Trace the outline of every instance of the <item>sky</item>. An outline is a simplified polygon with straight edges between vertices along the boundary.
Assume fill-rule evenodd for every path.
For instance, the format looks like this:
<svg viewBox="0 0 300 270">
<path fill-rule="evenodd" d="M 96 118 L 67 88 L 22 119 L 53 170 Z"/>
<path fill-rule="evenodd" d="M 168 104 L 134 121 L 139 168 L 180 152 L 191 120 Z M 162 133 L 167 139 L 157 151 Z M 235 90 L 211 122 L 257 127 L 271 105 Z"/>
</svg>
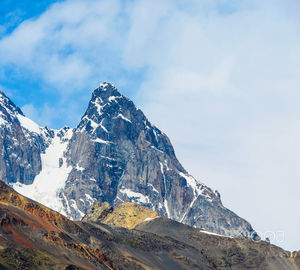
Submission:
<svg viewBox="0 0 300 270">
<path fill-rule="evenodd" d="M 269 237 L 271 242 L 289 250 L 300 250 L 300 217 L 296 208 L 300 203 L 300 120 L 300 4 L 298 0 L 184 0 L 112 0 L 22 1 L 2 0 L 0 6 L 0 88 L 30 117 L 40 125 L 58 129 L 66 125 L 75 127 L 86 108 L 92 92 L 102 81 L 110 81 L 125 95 L 132 99 L 144 112 L 149 120 L 169 136 L 173 144 L 178 158 L 190 174 L 221 193 L 223 204 L 250 222 L 263 238 Z"/>
</svg>

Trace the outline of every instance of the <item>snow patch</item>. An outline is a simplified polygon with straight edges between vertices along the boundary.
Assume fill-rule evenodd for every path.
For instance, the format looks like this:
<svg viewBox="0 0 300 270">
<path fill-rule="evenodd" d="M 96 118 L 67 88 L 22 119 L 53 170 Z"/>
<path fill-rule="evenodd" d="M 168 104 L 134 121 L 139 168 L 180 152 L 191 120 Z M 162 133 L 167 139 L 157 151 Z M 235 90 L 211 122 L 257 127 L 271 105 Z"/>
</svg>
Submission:
<svg viewBox="0 0 300 270">
<path fill-rule="evenodd" d="M 91 119 L 89 119 L 90 124 L 91 126 L 94 130 L 97 129 L 98 125 L 96 122 Z"/>
<path fill-rule="evenodd" d="M 92 141 L 103 144 L 110 144 L 111 142 L 110 141 L 106 141 L 102 139 L 98 138 L 97 138 Z"/>
<path fill-rule="evenodd" d="M 191 210 L 194 204 L 198 197 L 199 196 L 195 196 L 186 212 L 184 214 L 180 221 L 181 224 L 184 220 L 189 211 Z"/>
<path fill-rule="evenodd" d="M 107 133 L 108 133 L 108 131 L 103 125 L 103 123 L 104 119 L 102 119 L 100 123 L 100 127 Z"/>
<path fill-rule="evenodd" d="M 85 196 L 87 200 L 90 205 L 94 203 L 96 200 L 96 199 L 91 197 L 90 195 L 86 193 Z"/>
<path fill-rule="evenodd" d="M 39 125 L 35 123 L 35 122 L 30 119 L 26 117 L 21 115 L 22 114 L 18 114 L 17 117 L 22 127 L 26 129 L 31 132 L 34 132 L 40 134 L 41 131 Z"/>
<path fill-rule="evenodd" d="M 106 91 L 106 88 L 109 84 L 105 82 L 101 83 L 100 83 L 99 87 L 104 88 L 102 89 Z"/>
<path fill-rule="evenodd" d="M 101 98 L 99 97 L 97 97 L 94 103 L 93 101 L 90 103 L 94 104 L 94 107 L 95 105 L 99 116 L 102 115 L 102 109 L 108 104 L 103 105 L 103 106 L 101 105 L 103 102 Z"/>
<path fill-rule="evenodd" d="M 159 193 L 158 191 L 152 184 L 148 183 L 147 185 L 151 187 L 154 192 Z"/>
<path fill-rule="evenodd" d="M 79 209 L 75 200 L 71 199 L 70 201 L 71 205 L 70 205 L 78 214 L 79 212 L 80 218 L 81 219 L 82 219 L 84 215 L 85 214 L 81 211 Z"/>
<path fill-rule="evenodd" d="M 157 217 L 159 216 L 152 218 L 147 218 L 143 221 L 146 222 L 151 221 L 160 217 Z"/>
<path fill-rule="evenodd" d="M 154 128 L 153 131 L 153 132 L 155 136 L 156 142 L 158 142 L 158 136 L 156 131 L 155 130 Z"/>
<path fill-rule="evenodd" d="M 77 164 L 75 168 L 77 171 L 83 171 L 86 169 L 82 167 Z"/>
<path fill-rule="evenodd" d="M 66 214 L 64 210 L 60 213 L 63 214 L 66 216 L 67 216 L 71 214 L 71 210 L 69 204 L 69 203 L 64 193 L 65 192 L 62 192 L 62 196 L 64 201 L 65 201 L 67 209 L 67 213 Z M 71 218 L 70 218 L 71 220 L 73 219 Z"/>
<path fill-rule="evenodd" d="M 233 238 L 235 237 L 227 236 L 223 235 L 211 232 L 203 230 L 200 230 L 201 233 L 203 233 L 216 236 L 228 238 Z"/>
<path fill-rule="evenodd" d="M 165 153 L 154 146 L 153 145 L 150 147 L 157 151 L 161 153 Z"/>
<path fill-rule="evenodd" d="M 130 123 L 132 123 L 131 120 L 130 120 L 123 115 L 124 114 L 119 113 L 117 117 L 114 118 L 118 118 L 119 117 L 126 121 Z"/>
<path fill-rule="evenodd" d="M 131 191 L 133 190 L 128 189 L 124 188 L 126 189 L 121 189 L 120 192 L 124 194 L 131 199 L 135 200 L 141 203 L 148 203 L 150 202 L 149 197 L 137 192 Z"/>
<path fill-rule="evenodd" d="M 170 210 L 169 212 L 168 202 L 166 198 L 167 191 L 166 184 L 166 180 L 164 170 L 164 166 L 162 162 L 160 162 L 160 166 L 161 172 L 163 176 L 164 186 L 165 191 L 164 198 L 164 204 L 168 219 L 170 216 Z"/>
<path fill-rule="evenodd" d="M 186 179 L 187 183 L 193 190 L 195 196 L 199 195 L 200 194 L 205 190 L 203 189 L 205 186 L 197 181 L 195 178 L 190 175 L 186 174 L 182 172 L 179 172 L 179 175 L 182 177 Z"/>
<path fill-rule="evenodd" d="M 111 96 L 108 98 L 109 102 L 116 101 L 116 100 L 121 98 L 121 96 Z"/>
<path fill-rule="evenodd" d="M 42 169 L 40 173 L 36 176 L 33 183 L 29 185 L 18 183 L 12 185 L 15 190 L 23 195 L 28 197 L 41 203 L 52 209 L 64 214 L 65 214 L 64 208 L 62 203 L 63 199 L 59 198 L 59 195 L 63 189 L 68 176 L 72 169 L 72 167 L 67 165 L 67 163 L 63 155 L 66 150 L 68 144 L 68 140 L 61 139 L 58 135 L 57 137 L 58 130 L 56 134 L 48 148 L 46 150 L 44 154 L 41 154 L 42 165 Z M 73 130 L 71 129 L 66 132 L 66 137 L 70 137 Z M 59 161 L 61 157 L 64 161 L 62 166 L 59 168 Z M 63 193 L 62 195 L 67 203 L 68 202 Z"/>
<path fill-rule="evenodd" d="M 0 118 L 0 125 L 4 125 L 7 124 L 7 121 L 5 120 L 1 117 Z"/>
<path fill-rule="evenodd" d="M 101 158 L 107 159 L 112 161 L 116 161 L 116 159 L 112 158 L 106 156 L 100 155 Z"/>
</svg>

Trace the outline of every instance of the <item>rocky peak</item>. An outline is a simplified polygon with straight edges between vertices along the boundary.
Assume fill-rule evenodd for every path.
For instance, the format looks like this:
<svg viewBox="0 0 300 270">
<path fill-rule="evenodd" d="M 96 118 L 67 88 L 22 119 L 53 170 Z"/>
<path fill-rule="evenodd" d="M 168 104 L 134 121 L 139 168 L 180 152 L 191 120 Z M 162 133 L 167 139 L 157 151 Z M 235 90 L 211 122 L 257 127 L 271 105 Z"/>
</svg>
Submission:
<svg viewBox="0 0 300 270">
<path fill-rule="evenodd" d="M 17 182 L 29 184 L 32 183 L 35 177 L 41 171 L 41 155 L 49 145 L 54 133 L 49 128 L 42 128 L 33 121 L 25 116 L 19 107 L 18 107 L 2 92 L 0 92 L 0 148 L 2 149 L 0 161 L 0 179 L 7 183 L 13 183 Z"/>
<path fill-rule="evenodd" d="M 4 93 L 0 91 L 0 125 L 5 124 L 11 124 L 19 121 L 17 117 L 18 116 L 20 116 L 21 119 L 22 117 L 23 119 L 24 115 L 20 108 L 17 107 Z"/>
<path fill-rule="evenodd" d="M 99 116 L 102 116 L 102 118 L 107 117 L 111 118 L 111 121 L 121 117 L 121 120 L 126 121 L 130 123 L 134 117 L 130 115 L 135 113 L 133 112 L 140 111 L 136 107 L 133 102 L 123 95 L 115 88 L 113 84 L 109 83 L 102 83 L 98 88 L 94 90 L 92 96 L 87 112 L 90 113 L 94 113 Z"/>
<path fill-rule="evenodd" d="M 92 101 L 94 101 L 98 98 L 100 98 L 104 101 L 106 101 L 111 98 L 116 97 L 120 97 L 122 96 L 118 91 L 116 87 L 112 84 L 110 83 L 104 82 L 100 84 L 99 87 L 94 90 L 92 96 Z"/>
<path fill-rule="evenodd" d="M 128 140 L 135 144 L 143 137 L 150 145 L 161 151 L 164 151 L 169 154 L 175 155 L 174 150 L 169 141 L 168 137 L 157 128 L 153 126 L 141 110 L 137 108 L 133 102 L 122 94 L 110 83 L 101 83 L 99 87 L 93 91 L 92 97 L 88 107 L 85 113 L 76 129 L 77 132 L 87 131 L 95 141 L 103 144 L 116 143 L 124 139 Z M 183 167 L 179 168 L 184 171 Z"/>
<path fill-rule="evenodd" d="M 0 162 L 0 177 L 10 184 L 18 182 L 15 188 L 19 187 L 18 191 L 39 201 L 73 219 L 79 220 L 85 215 L 92 204 L 97 201 L 108 202 L 113 208 L 115 214 L 117 209 L 123 215 L 126 226 L 133 226 L 130 218 L 135 217 L 138 207 L 118 208 L 120 204 L 127 207 L 125 202 L 136 203 L 150 208 L 158 214 L 186 224 L 213 232 L 238 237 L 252 237 L 255 233 L 250 224 L 233 213 L 222 205 L 219 195 L 187 173 L 177 159 L 172 145 L 166 134 L 151 124 L 141 110 L 137 109 L 133 102 L 119 93 L 113 85 L 108 83 L 102 83 L 93 93 L 87 109 L 79 124 L 74 130 L 66 128 L 53 132 L 47 131 L 48 136 L 44 136 L 44 129 L 39 134 L 39 126 L 35 129 L 32 121 L 18 113 L 18 118 L 20 122 L 16 121 L 11 128 L 6 125 L 1 125 L 0 147 L 3 144 L 4 154 Z M 112 214 L 105 216 L 112 225 L 122 226 L 115 222 Z M 129 212 L 132 216 L 128 217 Z"/>
<path fill-rule="evenodd" d="M 132 124 L 132 120 L 135 116 L 137 109 L 133 103 L 127 98 L 119 93 L 119 92 L 112 84 L 108 83 L 101 83 L 99 87 L 93 91 L 92 97 L 89 103 L 88 107 L 77 128 L 77 130 L 83 131 L 84 130 L 94 134 L 97 137 L 105 140 L 105 139 L 110 131 L 111 122 L 119 121 L 126 122 L 127 125 Z"/>
<path fill-rule="evenodd" d="M 20 108 L 15 105 L 4 93 L 5 92 L 0 91 L 0 109 L 3 113 L 3 110 L 6 110 L 7 113 L 14 114 L 19 114 L 24 116 L 24 115 Z"/>
<path fill-rule="evenodd" d="M 25 133 L 29 132 L 33 132 L 37 134 L 39 134 L 43 133 L 43 128 L 41 128 L 33 121 L 25 116 L 19 107 L 16 106 L 4 93 L 0 91 L 0 125 L 4 125 L 11 128 L 13 124 L 15 129 L 16 128 L 20 127 Z"/>
</svg>

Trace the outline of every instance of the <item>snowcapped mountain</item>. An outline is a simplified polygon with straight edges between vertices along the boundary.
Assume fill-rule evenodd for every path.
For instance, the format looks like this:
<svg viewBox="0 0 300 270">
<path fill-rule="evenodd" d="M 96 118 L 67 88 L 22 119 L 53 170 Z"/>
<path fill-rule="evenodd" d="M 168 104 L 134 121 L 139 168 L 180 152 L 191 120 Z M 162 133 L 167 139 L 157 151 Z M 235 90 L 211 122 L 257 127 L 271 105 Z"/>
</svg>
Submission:
<svg viewBox="0 0 300 270">
<path fill-rule="evenodd" d="M 5 182 L 9 183 L 20 182 L 26 184 L 31 184 L 42 169 L 41 153 L 47 148 L 53 136 L 53 131 L 46 128 L 41 128 L 31 120 L 24 116 L 21 110 L 2 92 L 0 92 L 0 145 L 1 149 L 0 160 L 0 178 Z"/>
<path fill-rule="evenodd" d="M 2 92 L 0 103 L 0 139 L 1 151 L 0 160 L 1 178 L 19 192 L 75 220 L 81 219 L 87 212 L 91 204 L 96 201 L 108 201 L 112 206 L 125 202 L 136 202 L 157 211 L 159 214 L 192 226 L 216 233 L 238 237 L 256 237 L 256 234 L 249 223 L 223 206 L 219 194 L 198 181 L 188 174 L 176 158 L 174 150 L 167 136 L 157 128 L 150 123 L 141 110 L 137 108 L 131 100 L 121 94 L 112 84 L 102 83 L 93 93 L 87 109 L 78 126 L 74 129 L 64 128 L 58 131 L 39 127 L 25 116 Z"/>
</svg>

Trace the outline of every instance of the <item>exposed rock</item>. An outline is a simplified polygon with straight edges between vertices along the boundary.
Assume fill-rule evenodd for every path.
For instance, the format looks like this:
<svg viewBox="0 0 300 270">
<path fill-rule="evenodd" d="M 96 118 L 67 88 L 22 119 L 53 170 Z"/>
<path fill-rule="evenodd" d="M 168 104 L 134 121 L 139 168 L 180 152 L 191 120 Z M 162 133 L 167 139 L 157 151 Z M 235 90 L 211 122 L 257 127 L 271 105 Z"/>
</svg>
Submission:
<svg viewBox="0 0 300 270">
<path fill-rule="evenodd" d="M 107 202 L 97 202 L 93 203 L 88 212 L 83 218 L 82 221 L 87 222 L 99 222 L 105 223 L 101 221 L 104 220 L 109 213 L 113 212 L 113 209 L 111 205 Z"/>
<path fill-rule="evenodd" d="M 296 252 L 291 252 L 291 257 L 295 263 L 298 267 L 300 270 L 300 251 L 294 251 Z"/>
<path fill-rule="evenodd" d="M 41 159 L 41 155 L 45 150 L 49 144 L 49 140 L 53 137 L 53 131 L 46 128 L 39 128 L 37 124 L 25 117 L 21 110 L 2 92 L 0 90 L 0 179 L 7 183 L 13 183 L 18 182 L 26 184 L 31 184 L 34 180 L 35 176 L 42 170 Z"/>
<path fill-rule="evenodd" d="M 122 227 L 129 229 L 132 229 L 142 222 L 158 217 L 157 212 L 153 211 L 148 208 L 135 203 L 126 202 L 116 206 L 115 208 L 112 208 L 107 202 L 103 203 L 95 202 L 91 207 L 89 211 L 86 216 L 81 221 L 90 222 L 97 222 L 106 224 L 111 226 Z"/>
<path fill-rule="evenodd" d="M 221 234 L 239 237 L 255 238 L 257 235 L 249 223 L 226 208 L 222 204 L 219 193 L 214 191 L 188 174 L 176 157 L 175 152 L 167 135 L 151 124 L 141 110 L 137 108 L 131 100 L 121 94 L 112 84 L 102 83 L 93 93 L 87 109 L 78 126 L 74 129 L 64 128 L 58 131 L 37 127 L 35 123 L 28 125 L 29 118 L 24 119 L 23 113 L 3 94 L 0 103 L 1 114 L 0 119 L 0 175 L 5 182 L 10 184 L 18 191 L 37 200 L 75 220 L 79 220 L 85 215 L 92 204 L 97 201 L 109 203 L 114 207 L 124 202 L 134 202 L 147 207 L 161 215 L 192 226 Z"/>
</svg>

